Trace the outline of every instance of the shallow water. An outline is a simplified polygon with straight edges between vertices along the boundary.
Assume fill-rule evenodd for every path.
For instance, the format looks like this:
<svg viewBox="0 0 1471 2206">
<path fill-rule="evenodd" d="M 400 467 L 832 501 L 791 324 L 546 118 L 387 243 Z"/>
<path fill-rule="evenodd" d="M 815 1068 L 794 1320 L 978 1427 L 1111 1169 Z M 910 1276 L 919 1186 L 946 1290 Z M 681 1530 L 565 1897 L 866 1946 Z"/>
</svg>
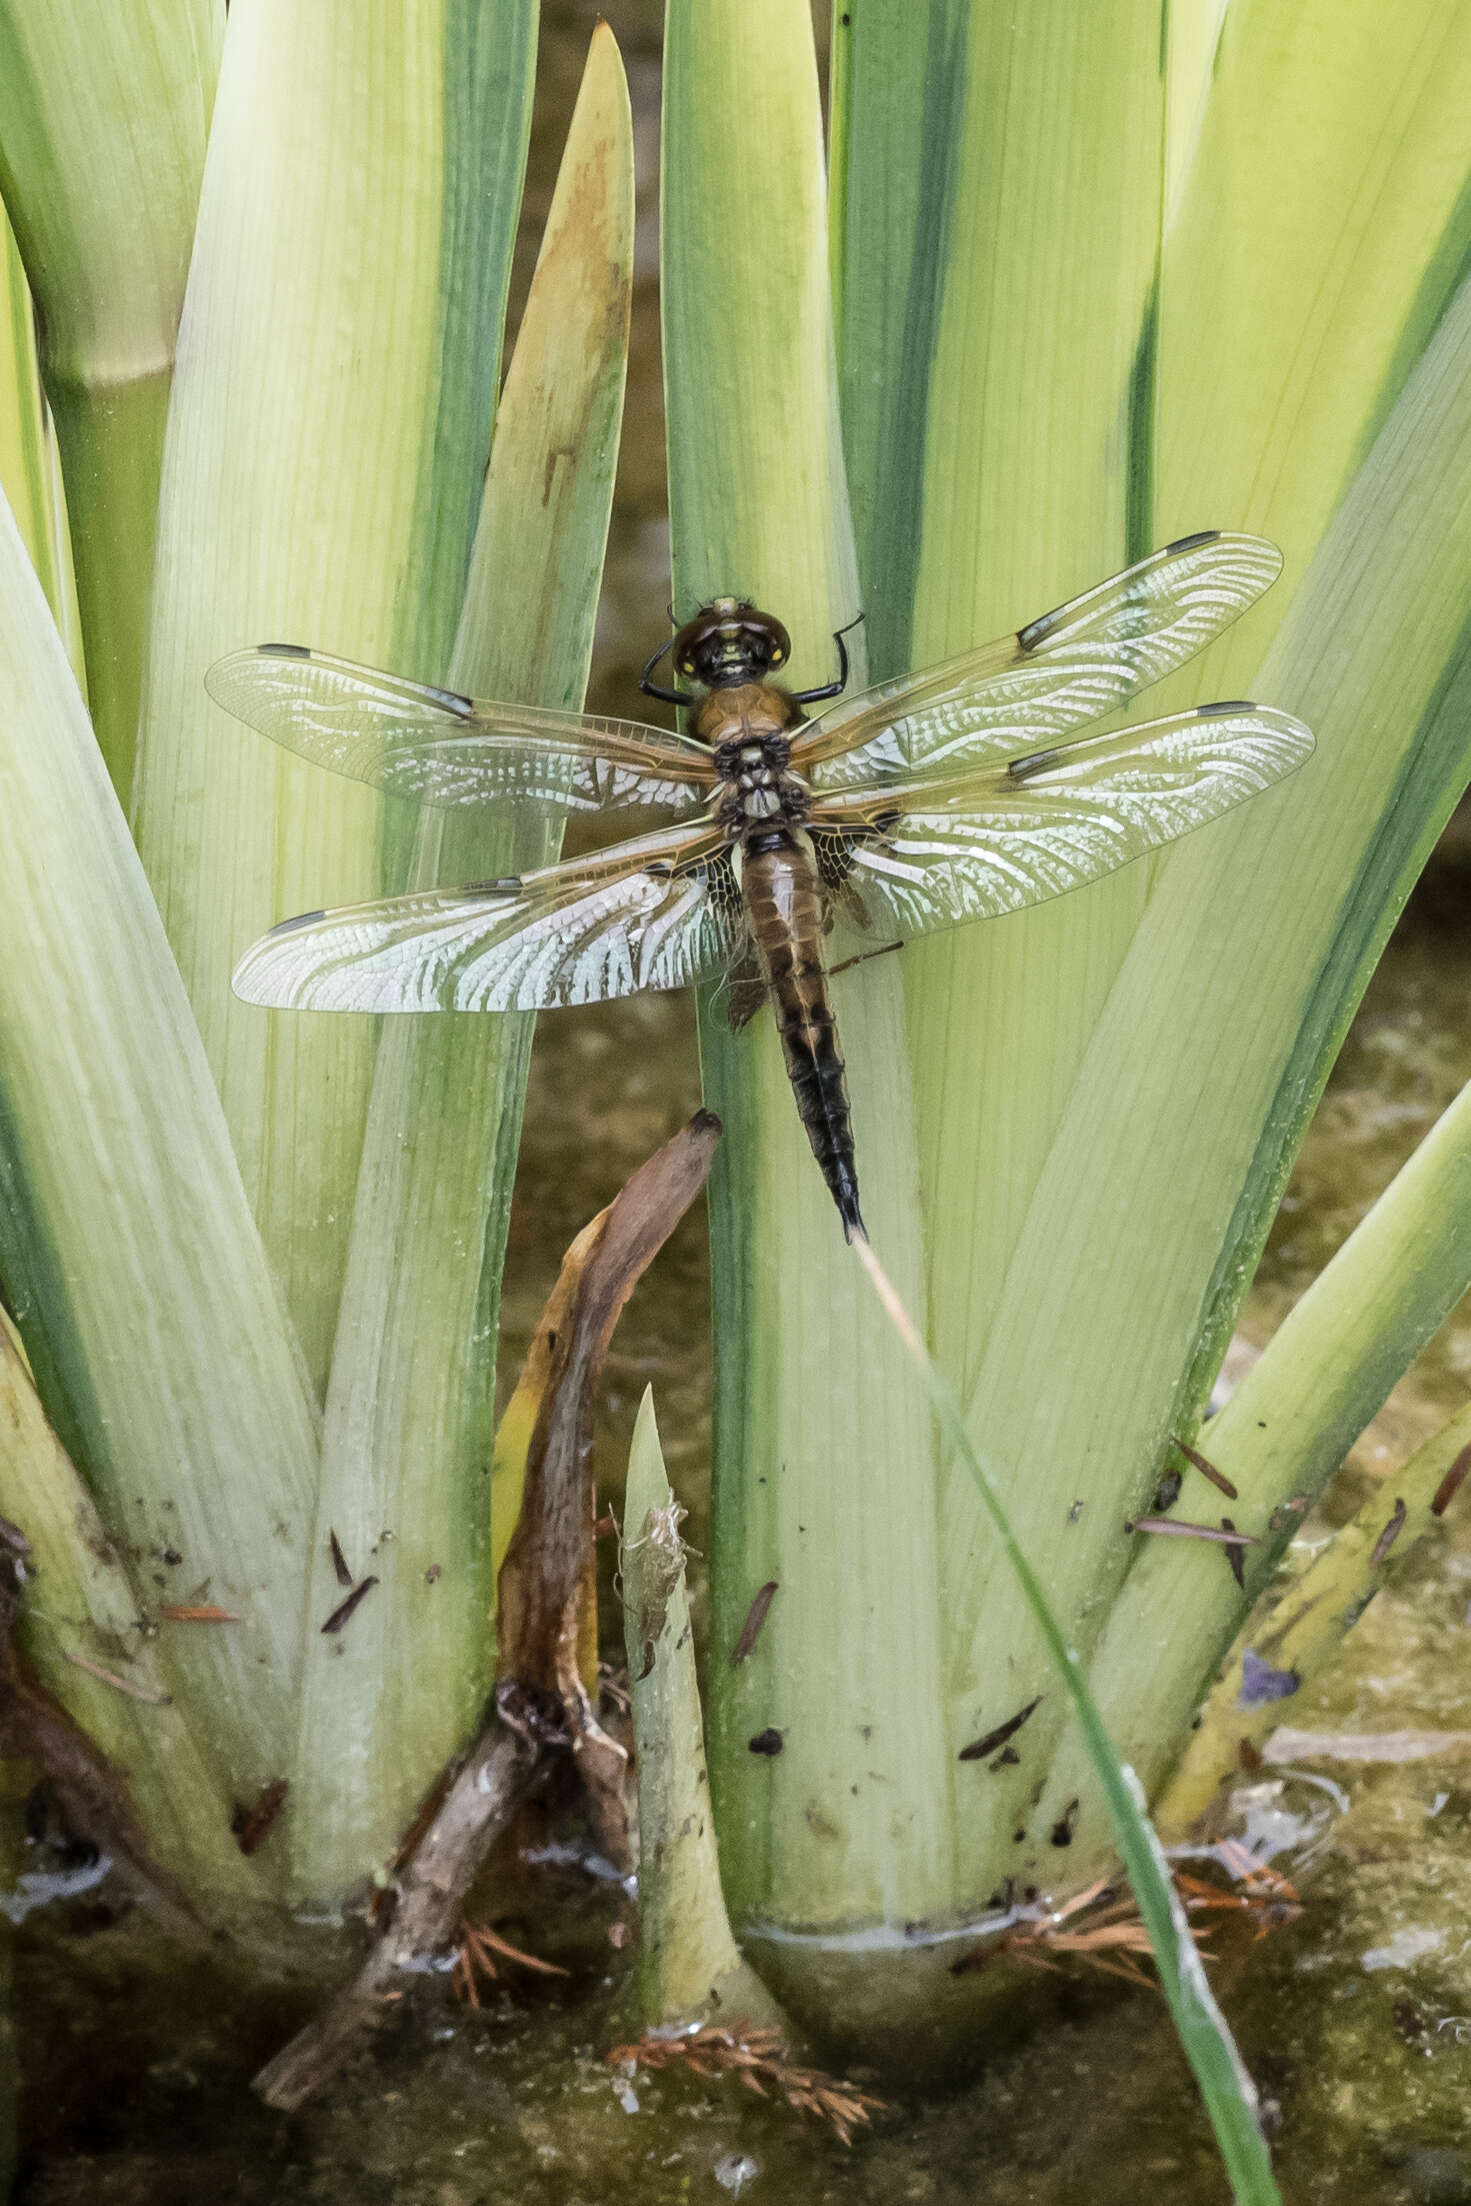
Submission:
<svg viewBox="0 0 1471 2206">
<path fill-rule="evenodd" d="M 611 2071 L 601 2055 L 618 2036 L 623 1957 L 607 1939 L 627 1903 L 567 1866 L 503 1876 L 495 1910 L 504 1933 L 574 1967 L 567 1985 L 493 1987 L 479 2013 L 445 2005 L 405 2023 L 299 2118 L 277 2117 L 251 2099 L 248 2077 L 316 2005 L 315 1971 L 347 1966 L 350 1940 L 262 1986 L 214 1961 L 148 1989 L 160 1951 L 152 1926 L 93 1891 L 29 1919 L 17 1938 L 15 2012 L 22 2028 L 25 2206 L 207 2199 L 432 2203 L 752 2200 L 1012 2206 L 1132 2206 L 1143 2186 L 1158 2206 L 1225 2200 L 1228 2188 L 1158 2000 L 1082 1978 L 1038 1980 L 1054 2018 L 965 2089 L 897 2103 L 852 2147 L 737 2088 Z M 1238 1804 L 1308 1903 L 1301 1919 L 1257 1943 L 1221 1932 L 1216 1985 L 1275 2123 L 1279 2179 L 1289 2200 L 1348 2206 L 1471 2200 L 1471 2153 L 1464 2113 L 1471 2076 L 1471 1759 L 1266 1771 Z M 1418 894 L 1366 1000 L 1303 1153 L 1245 1317 L 1244 1333 L 1264 1339 L 1471 1071 L 1465 907 L 1471 872 L 1454 837 Z M 655 998 L 542 1021 L 528 1102 L 503 1309 L 503 1367 L 513 1373 L 567 1241 L 699 1101 L 692 1014 L 682 998 Z M 1366 1615 L 1332 1678 L 1294 1702 L 1294 1726 L 1321 1732 L 1463 1729 L 1471 1658 L 1471 1504 L 1464 1505 Z M 658 9 L 610 6 L 634 83 L 641 158 L 640 291 L 630 409 L 593 702 L 633 712 L 636 666 L 659 639 L 666 570 L 652 271 Z M 668 1464 L 702 1549 L 709 1442 L 705 1221 L 697 1207 L 636 1295 L 613 1343 L 600 1430 L 600 1467 L 615 1492 L 642 1386 L 655 1379 Z M 1325 1507 L 1335 1518 L 1465 1398 L 1471 1355 L 1471 1299 L 1426 1351 L 1354 1456 Z M 554 151 L 594 10 L 573 5 L 544 77 L 538 127 Z M 532 240 L 550 185 L 543 162 L 528 198 Z"/>
<path fill-rule="evenodd" d="M 572 1869 L 554 1867 L 497 1886 L 500 1928 L 575 1969 L 567 1986 L 493 1988 L 482 2012 L 440 2008 L 400 2029 L 300 2118 L 273 2116 L 250 2099 L 248 2076 L 314 2006 L 312 1982 L 236 1983 L 217 1961 L 147 1994 L 159 1943 L 150 1925 L 93 1892 L 28 1921 L 18 1937 L 16 2005 L 24 2042 L 24 2202 L 234 2199 L 608 2202 L 803 2196 L 813 2202 L 988 2201 L 1044 2206 L 1133 2201 L 1142 2181 L 1162 2206 L 1227 2197 L 1192 2086 L 1156 1998 L 1082 1980 L 1045 1980 L 1057 2015 L 965 2090 L 897 2105 L 851 2147 L 738 2089 L 611 2072 L 601 2054 L 619 2035 L 620 1958 L 606 1936 L 625 1904 Z M 1284 2195 L 1335 2206 L 1471 2199 L 1464 2114 L 1471 2058 L 1471 1758 L 1265 1772 L 1239 1801 L 1307 1902 L 1303 1918 L 1260 1941 L 1218 1933 L 1217 1989 L 1274 2116 Z M 1468 875 L 1454 849 L 1437 861 L 1377 975 L 1313 1128 L 1247 1312 L 1247 1330 L 1265 1336 L 1471 1071 L 1465 1016 L 1471 956 L 1460 922 Z M 530 1097 L 506 1295 L 507 1363 L 513 1366 L 567 1239 L 697 1099 L 688 1009 L 669 997 L 544 1022 Z M 1471 1512 L 1454 1510 L 1408 1576 L 1371 1606 L 1333 1677 L 1294 1703 L 1294 1726 L 1327 1733 L 1463 1729 L 1471 1664 Z M 656 1378 L 672 1474 L 693 1512 L 697 1548 L 708 1446 L 704 1220 L 690 1217 L 628 1308 L 610 1360 L 599 1453 L 610 1482 L 620 1474 L 638 1393 Z M 1471 1349 L 1471 1300 L 1430 1346 L 1329 1497 L 1328 1514 L 1348 1514 L 1369 1481 L 1463 1399 Z"/>
</svg>

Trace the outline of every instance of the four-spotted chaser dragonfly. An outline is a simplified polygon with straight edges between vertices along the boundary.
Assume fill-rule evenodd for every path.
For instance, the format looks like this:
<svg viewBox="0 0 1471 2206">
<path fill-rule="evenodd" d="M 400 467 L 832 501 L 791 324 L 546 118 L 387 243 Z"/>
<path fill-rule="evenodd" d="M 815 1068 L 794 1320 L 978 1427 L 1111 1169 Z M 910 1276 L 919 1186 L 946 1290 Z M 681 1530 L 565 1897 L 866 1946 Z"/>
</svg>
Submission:
<svg viewBox="0 0 1471 2206">
<path fill-rule="evenodd" d="M 686 623 L 645 669 L 644 689 L 692 709 L 691 733 L 460 696 L 289 645 L 264 645 L 221 660 L 208 674 L 209 693 L 232 713 L 304 757 L 392 794 L 442 806 L 503 803 L 554 815 L 659 807 L 673 822 L 616 844 L 603 854 L 463 887 L 428 890 L 286 920 L 248 950 L 233 978 L 241 998 L 278 1007 L 368 1011 L 543 1010 L 730 976 L 734 1023 L 771 998 L 798 1109 L 848 1237 L 862 1230 L 844 1066 L 830 998 L 827 940 L 836 918 L 850 917 L 876 944 L 1013 911 L 1076 888 L 1211 820 L 1302 765 L 1314 746 L 1309 730 L 1285 713 L 1247 703 L 1215 703 L 1113 733 L 1076 735 L 1199 651 L 1256 599 L 1281 571 L 1276 547 L 1246 536 L 1207 532 L 1183 539 L 1001 640 L 849 698 L 809 722 L 802 707 L 842 693 L 848 669 L 841 635 L 838 679 L 820 691 L 793 692 L 771 678 L 790 656 L 786 629 L 746 600 L 717 598 Z M 659 688 L 651 676 L 665 649 L 697 694 Z"/>
</svg>

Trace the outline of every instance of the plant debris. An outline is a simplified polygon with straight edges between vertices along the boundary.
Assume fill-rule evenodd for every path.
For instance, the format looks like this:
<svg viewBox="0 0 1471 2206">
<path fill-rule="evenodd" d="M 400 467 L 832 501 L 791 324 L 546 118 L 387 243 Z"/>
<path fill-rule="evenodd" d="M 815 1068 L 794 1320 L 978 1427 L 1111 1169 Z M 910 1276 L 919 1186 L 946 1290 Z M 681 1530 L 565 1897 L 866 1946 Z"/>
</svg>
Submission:
<svg viewBox="0 0 1471 2206">
<path fill-rule="evenodd" d="M 1404 1525 L 1407 1515 L 1407 1506 L 1403 1497 L 1396 1497 L 1392 1512 L 1376 1541 L 1370 1557 L 1370 1567 L 1376 1567 L 1384 1562 Z"/>
<path fill-rule="evenodd" d="M 566 1969 L 515 1947 L 485 1924 L 474 1924 L 466 1917 L 461 1923 L 459 1952 L 452 1974 L 455 1995 L 474 2009 L 480 2009 L 479 1978 L 496 1981 L 501 1973 L 496 1966 L 496 1957 L 539 1974 L 564 1977 L 569 1973 Z"/>
<path fill-rule="evenodd" d="M 951 1966 L 954 1974 L 975 1972 L 1002 1955 L 1044 1970 L 1057 1971 L 1065 1958 L 1141 1986 L 1153 1981 L 1142 1965 L 1150 1956 L 1150 1940 L 1132 1893 L 1120 1879 L 1104 1877 L 1055 1906 L 1044 1900 L 1015 1909 L 1013 1922 L 1001 1935 L 972 1950 Z M 1200 1916 L 1243 1916 L 1252 1921 L 1256 1938 L 1302 1914 L 1302 1903 L 1295 1888 L 1236 1841 L 1228 1839 L 1211 1846 L 1184 1850 L 1182 1858 L 1212 1863 L 1230 1877 L 1234 1889 L 1225 1890 L 1172 1864 L 1173 1880 L 1198 1948 L 1210 1959 L 1205 1943 L 1214 1924 L 1197 1925 Z"/>
<path fill-rule="evenodd" d="M 370 1574 L 357 1583 L 342 1601 L 331 1612 L 320 1628 L 322 1634 L 335 1634 L 341 1631 L 364 1598 L 380 1582 L 377 1576 Z"/>
<path fill-rule="evenodd" d="M 730 1656 L 731 1667 L 736 1667 L 745 1662 L 753 1651 L 778 1588 L 778 1581 L 767 1581 L 758 1590 L 753 1598 L 744 1623 Z"/>
<path fill-rule="evenodd" d="M 1039 1694 L 1017 1713 L 959 1751 L 958 1760 L 971 1761 L 984 1759 L 998 1748 L 1003 1746 L 1018 1732 L 1038 1706 L 1044 1695 Z"/>
<path fill-rule="evenodd" d="M 829 2125 L 845 2145 L 851 2145 L 854 2128 L 870 2125 L 875 2115 L 888 2110 L 885 2101 L 825 2072 L 794 2063 L 779 2029 L 755 2027 L 744 2032 L 708 2025 L 673 2033 L 652 2031 L 633 2042 L 612 2048 L 605 2057 L 609 2065 L 640 2065 L 653 2070 L 679 2070 L 710 2082 L 724 2075 L 737 2075 L 744 2087 L 762 2097 L 775 2094 L 796 2110 Z"/>
<path fill-rule="evenodd" d="M 33 1673 L 14 1637 L 31 1572 L 31 1543 L 21 1528 L 0 1518 L 0 1756 L 39 1765 L 67 1831 L 113 1859 L 127 1881 L 171 1930 L 192 1943 L 202 1938 L 204 1928 L 184 1892 L 153 1857 L 122 1774 Z M 71 1657 L 78 1668 L 93 1669 L 82 1657 Z M 107 1679 L 126 1692 L 122 1679 Z"/>
<path fill-rule="evenodd" d="M 1125 1531 L 1201 1540 L 1225 1545 L 1237 1549 L 1259 1543 L 1258 1537 L 1238 1530 L 1225 1518 L 1220 1528 L 1168 1517 L 1141 1515 L 1126 1520 Z"/>
<path fill-rule="evenodd" d="M 1276 1765 L 1316 1760 L 1395 1764 L 1419 1760 L 1459 1760 L 1471 1758 L 1471 1731 L 1396 1730 L 1379 1733 L 1327 1733 L 1281 1727 L 1273 1733 L 1265 1748 L 1265 1760 Z"/>
<path fill-rule="evenodd" d="M 1443 1515 L 1471 1467 L 1471 1445 L 1467 1446 L 1456 1457 L 1440 1483 L 1430 1505 L 1431 1514 L 1438 1516 Z"/>
<path fill-rule="evenodd" d="M 641 1682 L 653 1669 L 658 1641 L 664 1632 L 669 1602 L 682 1578 L 687 1550 L 677 1528 L 687 1513 L 677 1500 L 671 1500 L 665 1508 L 649 1511 L 646 1530 L 639 1540 L 623 1542 L 622 1555 L 647 1547 L 651 1550 L 650 1566 L 640 1573 L 641 1612 L 637 1617 L 641 1647 L 641 1665 L 636 1682 Z"/>
<path fill-rule="evenodd" d="M 1247 1648 L 1242 1655 L 1242 1683 L 1238 1699 L 1239 1705 L 1245 1709 L 1289 1697 L 1299 1690 L 1302 1678 L 1296 1670 L 1276 1668 L 1253 1650 Z"/>
<path fill-rule="evenodd" d="M 232 1821 L 232 1830 L 241 1853 L 248 1856 L 256 1851 L 278 1819 L 289 1789 L 288 1779 L 277 1778 L 264 1785 L 252 1807 L 239 1811 Z"/>
<path fill-rule="evenodd" d="M 529 1422 L 520 1515 L 500 1572 L 498 1620 L 499 1672 L 489 1721 L 401 1845 L 395 1898 L 372 1914 L 376 1939 L 355 1978 L 258 2073 L 252 2087 L 266 2103 L 288 2112 L 300 2107 L 399 2006 L 407 1990 L 453 1945 L 497 1951 L 494 1933 L 459 1931 L 462 1905 L 481 1863 L 531 1787 L 556 1762 L 570 1757 L 582 1785 L 602 1852 L 621 1865 L 631 1854 L 626 1801 L 627 1752 L 598 1724 L 582 1667 L 595 1679 L 595 1619 L 586 1606 L 594 1580 L 592 1444 L 596 1390 L 615 1324 L 638 1280 L 705 1182 L 721 1130 L 719 1119 L 703 1110 L 634 1173 L 620 1194 L 573 1242 L 527 1357 L 537 1376 L 534 1421 Z M 375 1580 L 365 1579 L 333 1615 L 341 1621 Z"/>
<path fill-rule="evenodd" d="M 62 1659 L 128 1696 L 154 1706 L 172 1706 L 172 1695 L 143 1687 L 84 1657 L 63 1649 Z"/>
<path fill-rule="evenodd" d="M 1235 1484 L 1221 1472 L 1203 1455 L 1176 1436 L 1172 1436 L 1172 1444 L 1200 1474 L 1205 1477 L 1229 1499 L 1234 1500 L 1239 1498 L 1239 1491 Z"/>
</svg>

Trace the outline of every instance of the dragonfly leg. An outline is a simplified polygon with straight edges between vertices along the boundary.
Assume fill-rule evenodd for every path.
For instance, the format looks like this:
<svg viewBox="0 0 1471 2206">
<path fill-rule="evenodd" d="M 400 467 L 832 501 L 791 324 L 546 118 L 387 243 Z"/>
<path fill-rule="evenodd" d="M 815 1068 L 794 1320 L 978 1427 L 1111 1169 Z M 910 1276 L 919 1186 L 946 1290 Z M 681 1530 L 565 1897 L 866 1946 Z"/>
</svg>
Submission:
<svg viewBox="0 0 1471 2206">
<path fill-rule="evenodd" d="M 675 639 L 672 635 L 648 660 L 641 675 L 639 686 L 641 692 L 659 700 L 683 707 L 691 706 L 695 701 L 693 696 L 656 684 L 652 679 L 653 673 L 659 662 L 670 650 Z"/>
<path fill-rule="evenodd" d="M 833 634 L 838 655 L 839 672 L 836 680 L 824 686 L 793 694 L 794 702 L 804 705 L 837 697 L 847 687 L 850 671 L 849 658 L 845 640 L 847 634 L 864 620 L 865 616 L 862 611 L 846 626 Z"/>
<path fill-rule="evenodd" d="M 830 968 L 831 977 L 844 972 L 871 959 L 902 950 L 906 946 L 902 940 L 896 940 L 872 949 L 857 953 Z"/>
</svg>

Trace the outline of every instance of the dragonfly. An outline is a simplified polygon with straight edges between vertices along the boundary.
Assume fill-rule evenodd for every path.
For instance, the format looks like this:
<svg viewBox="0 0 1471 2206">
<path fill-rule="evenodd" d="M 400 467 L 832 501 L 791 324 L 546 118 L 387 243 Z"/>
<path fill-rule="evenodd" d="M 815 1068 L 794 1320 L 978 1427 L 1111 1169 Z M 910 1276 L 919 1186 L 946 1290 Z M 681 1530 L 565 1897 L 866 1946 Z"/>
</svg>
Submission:
<svg viewBox="0 0 1471 2206">
<path fill-rule="evenodd" d="M 1300 768 L 1314 747 L 1311 732 L 1290 714 L 1248 702 L 1211 703 L 1121 730 L 1083 733 L 1198 652 L 1253 603 L 1281 572 L 1277 548 L 1251 536 L 1211 530 L 1182 538 L 1002 639 L 851 696 L 845 632 L 834 637 L 838 674 L 822 688 L 795 691 L 776 679 L 792 648 L 783 623 L 745 598 L 715 597 L 683 624 L 643 670 L 644 691 L 689 711 L 688 731 L 467 697 L 290 644 L 261 644 L 216 662 L 206 684 L 218 704 L 297 754 L 391 795 L 437 806 L 505 805 L 541 819 L 658 810 L 668 817 L 594 855 L 459 887 L 434 888 L 286 919 L 247 950 L 232 979 L 236 994 L 255 1005 L 358 1012 L 539 1011 L 728 978 L 733 1025 L 771 1001 L 797 1109 L 848 1239 L 863 1232 L 847 1080 L 830 990 L 832 937 L 840 921 L 855 942 L 889 947 L 935 930 L 1007 914 L 1076 889 L 1209 822 Z M 666 651 L 682 688 L 654 680 Z"/>
</svg>

